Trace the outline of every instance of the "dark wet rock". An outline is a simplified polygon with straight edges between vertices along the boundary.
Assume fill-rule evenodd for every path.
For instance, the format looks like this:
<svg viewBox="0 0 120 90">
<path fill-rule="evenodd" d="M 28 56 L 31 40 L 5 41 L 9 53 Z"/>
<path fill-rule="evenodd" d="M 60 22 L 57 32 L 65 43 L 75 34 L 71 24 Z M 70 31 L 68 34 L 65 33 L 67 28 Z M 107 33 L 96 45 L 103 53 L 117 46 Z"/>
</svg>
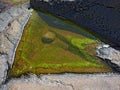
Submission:
<svg viewBox="0 0 120 90">
<path fill-rule="evenodd" d="M 0 13 L 2 12 L 2 8 L 3 10 L 6 5 L 7 4 L 5 4 L 0 1 Z"/>
<path fill-rule="evenodd" d="M 14 45 L 6 38 L 8 37 L 4 37 L 6 36 L 2 33 L 0 35 L 0 43 L 1 41 L 0 46 L 0 53 L 8 54 L 6 55 L 8 56 L 7 60 L 9 64 L 12 64 L 12 60 L 11 60 L 14 48 Z"/>
<path fill-rule="evenodd" d="M 4 8 L 4 4 L 2 3 L 0 3 L 0 9 Z"/>
<path fill-rule="evenodd" d="M 51 1 L 47 3 L 47 2 L 38 1 L 34 2 L 34 0 L 31 0 L 31 6 L 34 8 L 39 9 L 37 8 L 42 9 L 60 17 L 70 20 L 82 26 L 83 26 L 91 31 L 96 34 L 110 42 L 111 45 L 120 46 L 120 36 L 119 38 L 120 32 L 120 0 L 76 0 L 72 2 L 66 1 L 67 2 L 60 0 L 51 0 Z"/>
</svg>

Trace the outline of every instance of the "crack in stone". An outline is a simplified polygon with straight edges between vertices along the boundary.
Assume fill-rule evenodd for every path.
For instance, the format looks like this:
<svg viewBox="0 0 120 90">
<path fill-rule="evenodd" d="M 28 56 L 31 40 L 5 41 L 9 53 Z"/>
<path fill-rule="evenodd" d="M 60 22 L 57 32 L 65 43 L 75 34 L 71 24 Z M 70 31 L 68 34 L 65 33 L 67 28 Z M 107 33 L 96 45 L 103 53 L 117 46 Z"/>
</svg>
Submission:
<svg viewBox="0 0 120 90">
<path fill-rule="evenodd" d="M 69 86 L 74 90 L 75 90 L 74 86 L 71 84 L 67 84 L 59 80 L 58 82 L 65 86 Z"/>
<path fill-rule="evenodd" d="M 60 85 L 67 87 L 71 87 L 73 89 L 71 90 L 75 90 L 74 86 L 72 84 L 68 84 L 63 82 L 60 80 L 51 80 L 45 77 L 43 78 L 42 76 L 40 80 L 44 82 L 45 83 L 56 84 L 54 85 L 62 86 Z"/>
<path fill-rule="evenodd" d="M 24 8 L 16 8 L 17 10 L 21 10 L 20 12 L 16 12 L 16 16 L 14 17 L 10 14 L 13 14 L 9 12 L 14 12 L 14 9 L 13 11 L 12 10 L 11 8 L 11 11 L 9 11 L 4 12 L 2 12 L 7 14 L 12 18 L 10 19 L 5 23 L 6 25 L 1 27 L 5 28 L 4 29 L 0 31 L 0 55 L 4 56 L 2 55 L 8 56 L 5 58 L 6 62 L 4 63 L 3 61 L 2 64 L 6 64 L 7 65 L 1 65 L 5 67 L 2 67 L 3 69 L 3 71 L 1 71 L 0 75 L 4 75 L 0 77 L 0 85 L 6 82 L 7 75 L 10 68 L 12 67 L 13 63 L 12 64 L 10 60 L 12 59 L 13 62 L 15 60 L 13 60 L 15 55 L 16 49 L 18 45 L 19 41 L 18 40 L 18 38 L 15 43 L 14 42 L 10 37 L 10 35 L 12 35 L 16 38 L 16 37 L 19 38 L 20 41 L 20 37 L 21 38 L 24 27 L 26 24 L 26 23 L 30 17 L 30 15 L 31 11 L 28 10 Z M 7 33 L 7 30 L 9 30 L 9 31 L 13 29 L 12 27 L 15 27 L 13 26 L 15 25 L 11 26 L 11 22 L 12 24 L 15 20 L 16 22 L 18 27 L 17 30 L 19 30 L 20 36 L 18 34 L 18 37 L 16 33 L 16 35 L 13 35 L 15 33 L 11 33 L 12 31 L 9 33 L 11 34 Z M 19 21 L 18 23 L 18 19 L 22 17 L 23 15 L 24 17 L 23 21 L 20 22 L 24 23 L 22 25 Z M 2 24 L 2 21 L 4 21 L 4 19 L 0 18 Z M 5 18 L 4 15 L 3 18 Z M 14 28 L 15 30 L 17 29 L 15 28 Z M 30 14 L 29 16 L 28 14 L 29 14 Z M 10 44 L 10 48 L 9 46 Z M 5 68 L 5 71 L 4 69 Z"/>
<path fill-rule="evenodd" d="M 7 39 L 8 41 L 14 45 L 14 43 L 9 39 L 9 35 L 8 34 L 4 34 L 4 35 Z"/>
</svg>

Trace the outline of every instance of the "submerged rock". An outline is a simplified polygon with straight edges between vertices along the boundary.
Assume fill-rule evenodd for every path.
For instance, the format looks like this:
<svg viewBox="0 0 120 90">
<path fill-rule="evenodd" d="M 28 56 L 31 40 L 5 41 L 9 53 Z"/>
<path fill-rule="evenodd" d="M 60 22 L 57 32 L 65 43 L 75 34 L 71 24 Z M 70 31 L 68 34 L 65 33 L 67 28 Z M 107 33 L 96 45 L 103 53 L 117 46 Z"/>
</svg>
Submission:
<svg viewBox="0 0 120 90">
<path fill-rule="evenodd" d="M 80 25 L 80 26 L 84 26 L 85 28 L 89 29 L 89 31 L 99 35 L 100 36 L 110 42 L 111 46 L 113 44 L 117 46 L 120 46 L 120 36 L 119 38 L 120 32 L 120 0 L 71 0 L 71 3 L 70 0 L 49 0 L 49 2 L 44 2 L 44 0 L 30 0 L 31 6 L 36 9 L 41 9 L 51 13 L 55 15 L 64 19 L 66 19 L 74 22 Z"/>
</svg>

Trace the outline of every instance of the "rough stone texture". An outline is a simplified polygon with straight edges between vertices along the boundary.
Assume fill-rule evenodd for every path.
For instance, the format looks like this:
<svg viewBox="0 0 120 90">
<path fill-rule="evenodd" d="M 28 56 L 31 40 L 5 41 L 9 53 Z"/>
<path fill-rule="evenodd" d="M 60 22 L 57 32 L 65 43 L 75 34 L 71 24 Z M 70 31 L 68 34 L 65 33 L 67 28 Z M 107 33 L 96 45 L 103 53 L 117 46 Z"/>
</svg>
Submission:
<svg viewBox="0 0 120 90">
<path fill-rule="evenodd" d="M 1 84 L 5 79 L 7 74 L 8 68 L 8 67 L 11 68 L 13 64 L 14 60 L 14 58 L 16 50 L 17 47 L 22 35 L 22 33 L 26 24 L 28 21 L 31 14 L 31 11 L 24 7 L 25 6 L 22 6 L 18 7 L 13 7 L 6 11 L 0 14 L 0 86 Z"/>
<path fill-rule="evenodd" d="M 0 40 L 1 44 L 0 45 L 0 49 L 1 55 L 2 53 L 7 54 L 8 58 L 8 60 L 6 60 L 10 63 L 9 64 L 11 63 L 12 53 L 13 55 L 14 46 L 7 38 L 7 36 L 6 38 L 2 32 L 0 36 L 1 37 Z"/>
<path fill-rule="evenodd" d="M 106 59 L 111 61 L 113 63 L 119 66 L 120 68 L 120 51 L 108 46 L 106 48 L 106 45 L 102 45 L 98 47 L 96 51 L 97 52 L 97 56 L 105 60 L 106 60 Z"/>
<path fill-rule="evenodd" d="M 5 29 L 8 25 L 8 24 L 12 19 L 11 15 L 6 12 L 5 13 L 1 13 L 0 16 L 0 32 L 4 30 L 5 30 Z"/>
<path fill-rule="evenodd" d="M 2 56 L 0 53 L 0 85 L 2 81 L 3 82 L 6 77 L 8 68 L 7 57 L 7 55 L 3 54 Z"/>
<path fill-rule="evenodd" d="M 17 1 L 11 0 L 0 0 L 0 13 L 1 13 L 9 9 L 14 6 L 24 4 L 22 3 L 26 3 L 30 0 L 15 0 Z"/>
<path fill-rule="evenodd" d="M 73 74 L 65 74 L 63 75 L 44 75 L 39 77 L 39 78 L 34 75 L 30 76 L 30 78 L 27 78 L 23 77 L 19 79 L 13 79 L 9 81 L 6 85 L 2 86 L 1 90 L 120 90 L 120 75 L 115 74 L 111 75 L 107 74 L 101 75 L 93 75 L 87 74 L 89 75 Z"/>
</svg>

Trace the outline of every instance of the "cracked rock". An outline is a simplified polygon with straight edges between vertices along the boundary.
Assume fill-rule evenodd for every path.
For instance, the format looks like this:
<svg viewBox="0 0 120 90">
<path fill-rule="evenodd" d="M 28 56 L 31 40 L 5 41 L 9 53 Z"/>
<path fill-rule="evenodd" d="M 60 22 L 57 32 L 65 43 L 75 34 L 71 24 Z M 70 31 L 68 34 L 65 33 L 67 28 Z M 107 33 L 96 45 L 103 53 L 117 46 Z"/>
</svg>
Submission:
<svg viewBox="0 0 120 90">
<path fill-rule="evenodd" d="M 5 13 L 1 13 L 0 18 L 0 32 L 4 30 L 5 30 L 5 29 L 8 25 L 8 24 L 12 19 L 11 15 L 6 12 Z"/>
<path fill-rule="evenodd" d="M 2 84 L 2 83 L 6 78 L 8 68 L 7 59 L 7 55 L 3 54 L 0 54 L 0 84 Z"/>
<path fill-rule="evenodd" d="M 120 80 L 120 75 L 114 74 L 95 75 L 94 73 L 94 75 L 84 74 L 85 75 L 79 74 L 64 74 L 60 75 L 54 74 L 50 74 L 52 75 L 43 75 L 39 77 L 38 77 L 35 75 L 30 75 L 29 79 L 28 77 L 21 76 L 23 77 L 17 79 L 15 78 L 11 79 L 8 83 L 2 86 L 1 90 L 120 90 L 120 85 L 119 87 L 120 83 L 119 84 Z"/>
<path fill-rule="evenodd" d="M 22 34 L 23 31 L 25 26 L 29 19 L 31 14 L 31 13 L 32 12 L 24 7 L 13 7 L 4 12 L 0 14 L 0 86 L 3 82 L 4 81 L 5 81 L 8 69 L 8 65 L 10 69 L 11 68 L 13 64 L 14 60 L 14 56 L 15 56 L 16 49 L 21 38 Z"/>
<path fill-rule="evenodd" d="M 111 47 L 105 47 L 105 45 L 102 45 L 98 47 L 96 51 L 97 52 L 97 56 L 105 60 L 106 59 L 110 60 L 111 62 L 119 66 L 120 68 L 120 51 L 115 49 Z"/>
<path fill-rule="evenodd" d="M 21 34 L 20 31 L 21 33 L 21 26 L 18 22 L 17 20 L 16 20 L 12 22 L 11 25 L 10 30 L 9 28 L 6 32 L 7 36 L 12 43 L 15 44 L 18 40 Z M 13 33 L 14 33 L 14 34 L 13 35 Z"/>
<path fill-rule="evenodd" d="M 0 51 L 1 53 L 5 53 L 8 54 L 8 63 L 11 64 L 12 60 L 11 62 L 12 53 L 13 55 L 14 46 L 4 35 L 3 33 L 0 33 Z"/>
<path fill-rule="evenodd" d="M 22 10 L 19 8 L 11 7 L 13 8 L 9 9 L 8 13 L 13 17 L 16 17 L 20 15 L 21 13 L 22 15 L 23 10 Z"/>
</svg>

